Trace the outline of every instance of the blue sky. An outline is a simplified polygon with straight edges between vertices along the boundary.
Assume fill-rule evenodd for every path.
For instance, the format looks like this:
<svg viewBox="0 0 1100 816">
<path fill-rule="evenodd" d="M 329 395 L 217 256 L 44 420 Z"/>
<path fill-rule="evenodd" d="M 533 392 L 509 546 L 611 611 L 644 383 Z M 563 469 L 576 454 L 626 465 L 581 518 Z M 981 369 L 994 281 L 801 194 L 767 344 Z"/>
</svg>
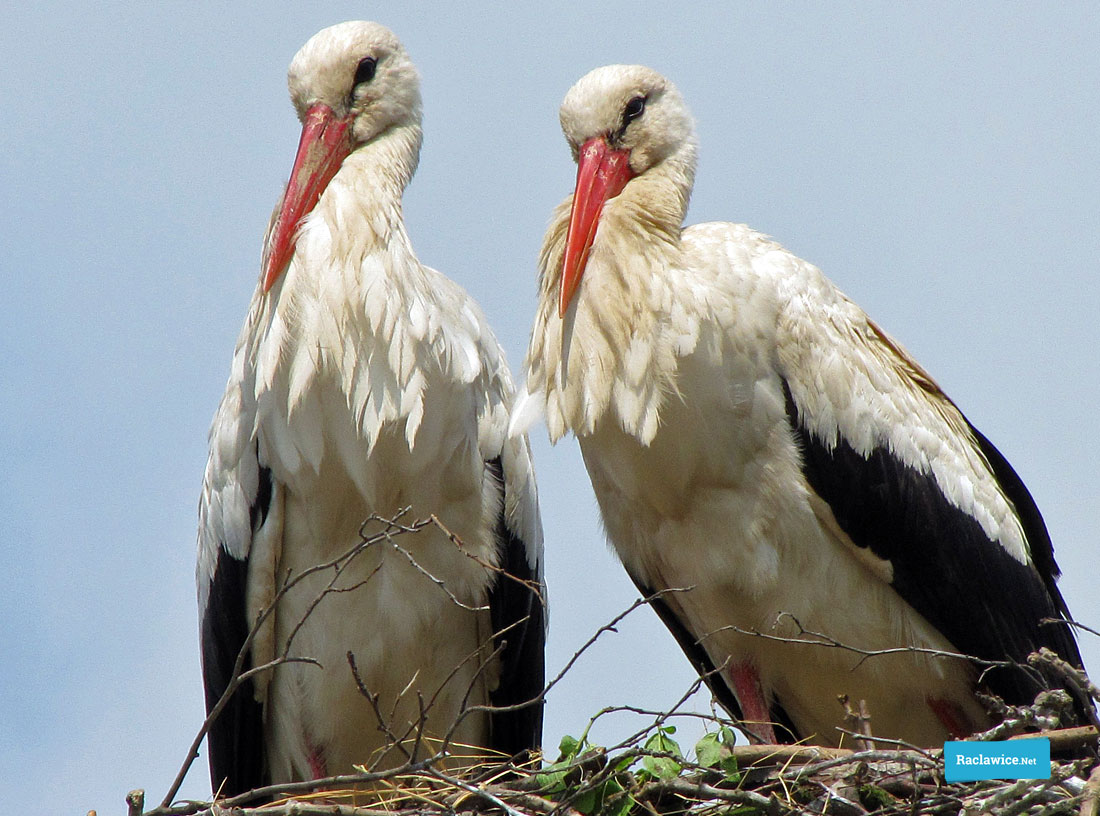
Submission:
<svg viewBox="0 0 1100 816">
<path fill-rule="evenodd" d="M 0 40 L 0 275 L 6 293 L 0 355 L 0 788 L 11 811 L 124 813 L 123 796 L 137 786 L 160 798 L 202 719 L 193 578 L 195 514 L 209 422 L 227 377 L 232 348 L 258 273 L 261 234 L 293 159 L 299 129 L 285 92 L 285 68 L 297 48 L 319 28 L 345 19 L 374 18 L 401 36 L 423 76 L 426 136 L 420 169 L 405 200 L 409 230 L 422 260 L 457 279 L 483 304 L 515 369 L 522 360 L 534 307 L 536 256 L 551 208 L 570 191 L 575 172 L 556 120 L 561 97 L 579 76 L 602 63 L 642 61 L 676 81 L 698 119 L 700 164 L 689 221 L 745 221 L 817 265 L 911 351 L 1017 468 L 1045 515 L 1064 574 L 1062 589 L 1079 620 L 1100 627 L 1096 584 L 1100 499 L 1097 485 L 1100 321 L 1100 81 L 1100 12 L 1090 3 L 887 4 L 643 3 L 583 5 L 357 3 L 263 4 L 41 3 L 8 10 Z M 540 427 L 533 437 L 545 521 L 551 602 L 550 669 L 557 670 L 593 630 L 629 604 L 635 592 L 607 550 L 575 441 L 550 448 Z M 641 610 L 585 657 L 548 701 L 547 747 L 608 703 L 669 706 L 693 679 L 689 666 L 649 610 Z M 206 766 L 198 764 L 182 793 L 206 796 Z M 595 733 L 606 742 L 626 733 L 633 722 L 619 719 Z M 1100 640 L 1085 635 L 1086 664 L 1100 671 Z"/>
</svg>

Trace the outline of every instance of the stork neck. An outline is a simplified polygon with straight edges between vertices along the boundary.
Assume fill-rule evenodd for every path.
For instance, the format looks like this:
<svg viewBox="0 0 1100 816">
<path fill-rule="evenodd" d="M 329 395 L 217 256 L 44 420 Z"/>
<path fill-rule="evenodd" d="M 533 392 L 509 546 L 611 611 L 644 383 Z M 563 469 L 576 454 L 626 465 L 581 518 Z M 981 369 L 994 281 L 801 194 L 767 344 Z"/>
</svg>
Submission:
<svg viewBox="0 0 1100 816">
<path fill-rule="evenodd" d="M 331 243 L 322 252 L 346 259 L 360 257 L 365 253 L 397 241 L 403 245 L 406 255 L 414 256 L 406 234 L 402 210 L 402 196 L 418 164 L 421 131 L 419 125 L 392 128 L 353 151 L 345 160 L 320 201 L 317 210 L 327 225 Z M 358 268 L 358 262 L 351 265 Z"/>
<path fill-rule="evenodd" d="M 645 223 L 650 231 L 655 228 L 669 236 L 678 236 L 686 216 L 694 181 L 696 162 L 696 147 L 694 141 L 688 140 L 675 153 L 638 176 L 626 187 L 621 195 L 625 204 L 634 211 L 634 217 Z"/>
<path fill-rule="evenodd" d="M 379 194 L 399 200 L 412 178 L 417 168 L 422 140 L 422 130 L 419 124 L 392 127 L 358 148 L 345 159 L 344 166 L 359 178 L 377 191 L 370 196 L 377 199 Z"/>
</svg>

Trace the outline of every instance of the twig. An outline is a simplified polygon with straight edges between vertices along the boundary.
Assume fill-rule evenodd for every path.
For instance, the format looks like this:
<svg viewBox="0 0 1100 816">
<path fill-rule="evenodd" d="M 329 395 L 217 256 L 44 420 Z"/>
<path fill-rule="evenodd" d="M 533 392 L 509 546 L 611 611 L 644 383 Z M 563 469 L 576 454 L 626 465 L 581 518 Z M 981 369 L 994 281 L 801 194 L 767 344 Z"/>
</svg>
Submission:
<svg viewBox="0 0 1100 816">
<path fill-rule="evenodd" d="M 446 583 L 421 565 L 408 550 L 391 540 L 387 533 L 387 541 L 395 551 L 404 556 L 413 567 L 417 571 L 442 590 L 453 603 L 463 609 L 474 612 L 483 611 L 488 611 L 489 605 L 470 605 L 460 600 L 447 588 Z"/>
<path fill-rule="evenodd" d="M 368 702 L 376 716 L 379 728 L 386 736 L 388 740 L 404 754 L 407 761 L 413 761 L 415 753 L 411 753 L 404 747 L 403 742 L 396 737 L 392 732 L 378 705 L 379 695 L 371 692 L 367 689 L 361 677 L 353 652 L 347 650 L 346 657 L 358 691 Z"/>
<path fill-rule="evenodd" d="M 700 638 L 699 642 L 721 632 L 729 631 L 774 642 L 835 648 L 862 656 L 857 667 L 869 658 L 901 654 L 920 654 L 940 658 L 965 660 L 981 667 L 986 671 L 993 668 L 1029 668 L 1015 661 L 983 659 L 961 653 L 916 646 L 905 646 L 880 649 L 867 649 L 850 645 L 826 634 L 806 629 L 794 615 L 788 612 L 781 612 L 776 617 L 776 625 L 780 620 L 787 619 L 793 621 L 799 632 L 799 636 L 794 637 L 771 634 L 754 629 L 746 629 L 732 624 L 720 627 L 707 633 Z"/>
<path fill-rule="evenodd" d="M 837 759 L 846 759 L 855 753 L 851 749 L 816 746 L 784 745 L 758 745 L 735 745 L 730 749 L 731 755 L 737 760 L 739 765 L 757 766 L 816 762 Z"/>
<path fill-rule="evenodd" d="M 867 744 L 863 747 L 857 746 L 856 750 L 872 750 L 876 748 L 891 747 L 896 750 L 925 753 L 926 749 L 912 743 L 899 739 L 874 736 L 869 736 L 840 727 L 835 727 L 836 731 L 843 735 L 849 736 L 855 741 L 862 741 Z"/>
<path fill-rule="evenodd" d="M 469 706 L 469 699 L 479 680 L 494 660 L 500 657 L 507 644 L 502 640 L 491 652 L 480 661 L 464 692 L 459 708 L 459 712 L 444 737 L 443 744 L 445 749 L 449 746 L 458 727 L 469 715 L 476 713 L 494 713 L 506 710 L 519 710 L 530 705 L 530 701 L 512 705 L 499 707 L 483 704 Z M 481 646 L 462 661 L 448 676 L 430 700 L 429 705 L 434 704 L 438 696 L 449 681 L 466 663 L 482 654 L 483 650 Z M 516 621 L 505 628 L 502 633 L 530 619 L 528 617 Z M 495 641 L 500 635 L 494 633 L 490 635 L 489 642 Z"/>
<path fill-rule="evenodd" d="M 469 550 L 459 536 L 451 531 L 436 515 L 432 514 L 429 519 L 466 557 L 471 559 L 484 568 L 496 573 L 501 577 L 519 584 L 533 592 L 542 606 L 547 605 L 543 596 L 543 586 L 540 581 L 523 579 L 509 572 L 498 565 L 492 564 Z"/>
<path fill-rule="evenodd" d="M 421 761 L 408 763 L 396 768 L 385 771 L 338 775 L 313 780 L 275 784 L 254 789 L 219 801 L 217 806 L 228 811 L 259 799 L 272 799 L 306 793 L 312 793 L 324 789 L 352 788 L 424 772 L 442 759 L 442 755 L 434 755 Z M 181 807 L 161 806 L 145 814 L 145 816 L 183 816 L 198 813 L 208 804 L 191 802 Z"/>
<path fill-rule="evenodd" d="M 649 596 L 637 599 L 625 610 L 617 615 L 610 621 L 599 628 L 571 657 L 560 671 L 547 685 L 538 699 L 542 699 L 551 688 L 558 684 L 577 661 L 604 633 L 617 631 L 616 626 L 639 607 L 646 605 L 652 600 L 671 593 L 687 591 L 692 587 L 685 588 L 669 588 L 655 592 Z"/>
<path fill-rule="evenodd" d="M 1100 802 L 1100 764 L 1092 770 L 1082 794 L 1079 816 L 1097 816 L 1098 808 L 1098 802 Z"/>
<path fill-rule="evenodd" d="M 864 751 L 873 749 L 872 737 L 870 722 L 871 718 L 865 700 L 860 699 L 854 707 L 848 695 L 838 695 L 838 701 L 844 708 L 844 720 L 854 738 L 858 750 Z"/>
<path fill-rule="evenodd" d="M 456 777 L 452 777 L 442 773 L 437 769 L 433 768 L 427 773 L 438 779 L 463 790 L 499 808 L 509 816 L 525 816 L 497 796 L 485 789 L 473 786 Z"/>
<path fill-rule="evenodd" d="M 1100 631 L 1090 627 L 1077 621 L 1060 618 L 1043 618 L 1040 623 L 1055 625 L 1063 625 L 1071 627 L 1077 630 L 1084 631 L 1095 636 L 1100 637 Z"/>
<path fill-rule="evenodd" d="M 1092 703 L 1100 701 L 1100 688 L 1093 684 L 1085 672 L 1069 663 L 1047 647 L 1041 647 L 1038 651 L 1028 656 L 1029 665 L 1046 669 L 1060 678 L 1073 690 L 1081 701 L 1087 717 L 1092 725 L 1100 727 L 1097 711 Z"/>
<path fill-rule="evenodd" d="M 227 688 L 206 717 L 188 750 L 186 758 L 160 804 L 160 810 L 169 808 L 198 754 L 198 749 L 213 723 L 245 680 L 262 670 L 269 670 L 284 662 L 312 662 L 307 657 L 273 661 L 245 672 L 244 665 L 258 634 L 287 592 L 309 576 L 345 564 L 359 554 L 387 537 L 387 532 L 368 537 L 362 533 L 370 522 L 381 522 L 391 528 L 411 509 L 405 506 L 389 521 L 373 514 L 360 527 L 361 541 L 329 561 L 308 568 L 293 577 L 288 576 L 276 593 L 270 604 L 262 609 L 253 623 L 237 655 Z M 412 532 L 428 525 L 427 521 L 404 529 Z M 321 596 L 325 595 L 331 587 L 331 581 L 329 587 L 322 591 Z"/>
<path fill-rule="evenodd" d="M 582 742 L 586 740 L 589 732 L 598 719 L 608 714 L 626 710 L 656 718 L 644 728 L 627 737 L 618 744 L 611 747 L 608 751 L 615 751 L 634 745 L 659 727 L 673 716 L 688 716 L 678 713 L 678 709 L 705 683 L 705 676 L 699 676 L 690 684 L 688 688 L 674 704 L 665 712 L 652 712 L 627 706 L 613 706 L 602 709 L 591 718 L 580 738 Z"/>
<path fill-rule="evenodd" d="M 649 800 L 654 794 L 673 793 L 695 801 L 714 800 L 732 804 L 753 806 L 767 811 L 770 807 L 770 799 L 753 791 L 721 788 L 699 781 L 688 780 L 681 776 L 649 783 L 642 788 L 637 798 Z"/>
<path fill-rule="evenodd" d="M 976 796 L 968 803 L 963 805 L 965 810 L 979 813 L 996 812 L 1000 816 L 1013 816 L 1026 810 L 1033 805 L 1049 797 L 1051 788 L 1076 771 L 1072 766 L 1064 769 L 1056 767 L 1052 768 L 1050 778 L 1041 780 L 1021 779 L 999 789 L 987 797 Z"/>
<path fill-rule="evenodd" d="M 891 762 L 907 763 L 914 766 L 921 765 L 934 770 L 940 768 L 943 761 L 923 752 L 909 751 L 870 750 L 850 753 L 846 756 L 840 756 L 809 764 L 783 774 L 781 778 L 794 780 L 800 777 L 813 776 L 840 766 L 860 763 Z"/>
<path fill-rule="evenodd" d="M 331 594 L 339 594 L 354 591 L 367 584 L 378 572 L 381 568 L 381 563 L 377 566 L 363 579 L 348 587 L 337 587 L 336 583 L 357 555 L 364 550 L 358 550 L 334 569 L 334 574 L 324 589 L 317 594 L 312 600 L 285 640 L 283 651 L 283 656 L 288 656 L 293 643 L 300 631 L 322 601 Z"/>
<path fill-rule="evenodd" d="M 1051 779 L 1041 783 L 944 783 L 941 751 L 885 750 L 883 744 L 905 747 L 903 743 L 873 737 L 866 708 L 851 707 L 853 730 L 839 729 L 857 739 L 858 750 L 809 746 L 742 745 L 723 747 L 746 774 L 729 778 L 721 768 L 703 766 L 677 754 L 644 748 L 644 740 L 674 717 L 694 717 L 726 728 L 730 721 L 722 717 L 679 710 L 708 678 L 700 675 L 669 710 L 656 711 L 625 705 L 604 708 L 589 720 L 580 740 L 582 754 L 565 765 L 554 765 L 554 789 L 548 794 L 544 769 L 507 762 L 455 770 L 451 741 L 460 720 L 471 713 L 513 710 L 543 702 L 547 694 L 598 639 L 639 607 L 668 592 L 685 591 L 674 587 L 638 600 L 590 636 L 534 699 L 510 706 L 464 705 L 433 756 L 416 762 L 437 692 L 428 699 L 416 688 L 418 715 L 403 733 L 392 725 L 397 710 L 387 718 L 377 696 L 370 693 L 350 652 L 346 657 L 358 690 L 371 705 L 389 744 L 404 753 L 404 765 L 387 771 L 373 770 L 386 754 L 373 761 L 370 771 L 312 781 L 268 786 L 214 803 L 184 803 L 156 809 L 145 816 L 222 816 L 229 813 L 274 816 L 473 816 L 487 811 L 504 816 L 580 816 L 581 798 L 597 796 L 601 813 L 658 816 L 682 807 L 695 816 L 711 816 L 746 809 L 756 816 L 809 816 L 820 813 L 878 816 L 960 816 L 988 812 L 996 816 L 1100 816 L 1100 771 L 1093 771 L 1087 783 L 1075 777 L 1092 769 L 1083 762 L 1054 764 Z M 644 728 L 607 750 L 588 745 L 588 735 L 599 718 L 621 710 L 652 718 Z M 1053 749 L 1079 747 L 1096 740 L 1097 728 L 1086 727 L 1025 735 L 1050 737 Z M 502 647 L 507 628 L 493 634 L 496 650 L 482 644 L 454 668 L 444 685 L 469 661 L 476 660 L 476 680 Z M 675 760 L 682 775 L 659 779 L 633 769 L 635 761 L 649 757 Z M 1014 717 L 1040 723 L 1059 703 L 1053 695 L 1029 707 L 1003 710 Z M 873 811 L 862 793 L 864 783 L 901 796 L 899 801 Z M 381 521 L 387 529 L 361 542 L 392 541 L 387 537 L 422 529 L 422 523 L 406 524 L 396 519 Z M 292 800 L 241 810 L 250 802 L 310 794 L 313 801 Z M 238 674 L 242 681 L 283 661 L 279 659 Z M 347 562 L 337 560 L 326 567 L 339 573 Z M 348 589 L 334 587 L 335 577 L 323 593 Z M 367 804 L 344 804 L 359 801 L 361 796 L 371 796 Z M 399 697 L 414 689 L 415 678 Z M 354 559 L 361 548 L 343 555 Z M 473 680 L 463 701 L 469 703 Z M 287 657 L 287 662 L 311 660 Z"/>
</svg>

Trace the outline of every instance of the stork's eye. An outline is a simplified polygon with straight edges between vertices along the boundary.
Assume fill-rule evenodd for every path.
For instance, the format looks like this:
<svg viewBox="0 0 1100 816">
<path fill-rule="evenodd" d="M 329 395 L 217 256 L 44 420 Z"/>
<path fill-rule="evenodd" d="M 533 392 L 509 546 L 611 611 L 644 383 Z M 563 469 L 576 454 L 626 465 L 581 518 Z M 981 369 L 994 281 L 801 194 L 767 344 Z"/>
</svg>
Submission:
<svg viewBox="0 0 1100 816">
<path fill-rule="evenodd" d="M 642 96 L 636 96 L 629 101 L 625 107 L 623 113 L 623 125 L 624 127 L 632 121 L 640 116 L 644 113 L 646 102 L 646 97 Z"/>
<path fill-rule="evenodd" d="M 354 84 L 357 85 L 364 82 L 369 82 L 374 78 L 376 71 L 376 66 L 377 60 L 373 57 L 364 57 L 358 64 L 354 79 Z"/>
</svg>

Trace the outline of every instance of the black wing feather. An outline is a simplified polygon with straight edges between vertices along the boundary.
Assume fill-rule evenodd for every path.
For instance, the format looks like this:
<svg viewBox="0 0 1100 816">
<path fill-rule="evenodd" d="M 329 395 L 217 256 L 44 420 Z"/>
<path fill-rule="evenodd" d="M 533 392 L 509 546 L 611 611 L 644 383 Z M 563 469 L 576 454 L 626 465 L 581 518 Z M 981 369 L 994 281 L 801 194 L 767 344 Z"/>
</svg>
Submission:
<svg viewBox="0 0 1100 816">
<path fill-rule="evenodd" d="M 496 648 L 500 649 L 501 673 L 499 686 L 490 694 L 493 707 L 510 707 L 536 700 L 542 693 L 545 681 L 544 653 L 545 639 L 545 615 L 544 592 L 539 575 L 529 564 L 526 545 L 511 529 L 505 521 L 503 506 L 495 530 L 499 557 L 499 565 L 504 574 L 497 575 L 489 593 L 489 604 Z M 541 747 L 544 703 L 539 700 L 516 710 L 494 712 L 491 719 L 491 749 L 512 756 Z M 487 471 L 504 487 L 506 483 L 500 457 L 486 462 Z"/>
<path fill-rule="evenodd" d="M 831 448 L 808 430 L 787 383 L 783 382 L 788 420 L 801 448 L 804 475 L 812 488 L 828 503 L 839 525 L 855 544 L 892 563 L 894 590 L 948 639 L 959 652 L 985 660 L 1026 661 L 1028 654 L 1045 645 L 1075 666 L 1081 667 L 1081 656 L 1067 624 L 1041 625 L 1042 619 L 1068 617 L 1066 606 L 1055 584 L 1057 574 L 1050 539 L 1038 510 L 1016 473 L 986 439 L 975 431 L 975 439 L 1002 488 L 1019 513 L 1034 566 L 1022 564 L 986 535 L 978 520 L 951 504 L 933 476 L 903 462 L 882 446 L 863 457 L 842 438 Z M 1032 671 L 997 667 L 983 676 L 984 686 L 1011 704 L 1030 704 L 1043 686 Z"/>
<path fill-rule="evenodd" d="M 249 633 L 246 606 L 247 559 L 236 559 L 223 547 L 219 547 L 217 562 L 209 590 L 206 608 L 202 612 L 200 637 L 206 708 L 208 716 L 232 682 L 234 665 Z M 255 699 L 252 681 L 245 681 L 232 696 L 218 718 L 211 723 L 207 737 L 212 791 L 230 797 L 262 786 L 268 782 L 262 728 L 262 707 Z M 261 467 L 257 499 L 250 509 L 252 529 L 257 530 L 267 517 L 272 495 L 271 470 Z M 241 671 L 251 669 L 251 662 L 246 660 Z"/>
</svg>

